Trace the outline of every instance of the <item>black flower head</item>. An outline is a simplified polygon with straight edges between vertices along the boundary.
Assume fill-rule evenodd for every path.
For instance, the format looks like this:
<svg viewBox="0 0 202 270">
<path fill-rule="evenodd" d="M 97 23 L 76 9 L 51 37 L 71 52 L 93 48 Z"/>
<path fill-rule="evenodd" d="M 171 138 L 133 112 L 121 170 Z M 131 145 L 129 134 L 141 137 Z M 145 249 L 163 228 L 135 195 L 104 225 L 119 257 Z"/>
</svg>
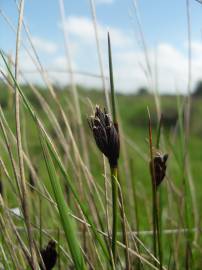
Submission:
<svg viewBox="0 0 202 270">
<path fill-rule="evenodd" d="M 168 158 L 168 154 L 162 154 L 159 150 L 155 150 L 154 153 L 153 157 L 154 171 L 154 183 L 152 183 L 156 185 L 157 188 L 160 185 L 164 178 L 166 173 L 166 162 Z M 150 171 L 151 169 L 152 163 L 150 160 Z"/>
<path fill-rule="evenodd" d="M 57 256 L 56 245 L 55 241 L 51 240 L 50 240 L 46 248 L 45 248 L 40 251 L 43 262 L 44 265 L 46 270 L 52 270 L 55 265 L 57 260 Z"/>
<path fill-rule="evenodd" d="M 36 178 L 32 171 L 30 169 L 29 173 L 29 177 L 28 178 L 30 190 L 32 192 L 36 191 L 35 190 L 34 188 L 36 187 Z M 38 170 L 36 166 L 34 165 L 33 165 L 36 175 L 38 172 Z"/>
<path fill-rule="evenodd" d="M 101 152 L 108 158 L 110 166 L 112 167 L 116 167 L 118 162 L 119 155 L 120 149 L 120 142 L 119 138 L 118 125 L 113 123 L 109 115 L 106 111 L 102 112 L 98 105 L 97 107 L 96 105 L 95 114 L 89 118 L 89 125 L 92 131 L 97 145 Z"/>
</svg>

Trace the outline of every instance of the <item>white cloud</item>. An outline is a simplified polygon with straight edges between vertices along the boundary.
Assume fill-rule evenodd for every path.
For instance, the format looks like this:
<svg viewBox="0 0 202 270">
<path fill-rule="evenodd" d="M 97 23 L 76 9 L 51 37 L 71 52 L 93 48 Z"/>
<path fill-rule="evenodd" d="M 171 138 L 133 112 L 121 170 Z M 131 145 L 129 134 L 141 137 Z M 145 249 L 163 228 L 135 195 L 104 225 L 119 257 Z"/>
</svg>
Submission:
<svg viewBox="0 0 202 270">
<path fill-rule="evenodd" d="M 66 27 L 70 34 L 77 38 L 82 39 L 82 41 L 86 43 L 91 44 L 95 42 L 95 37 L 93 25 L 92 20 L 87 17 L 77 16 L 70 16 L 66 22 Z M 110 27 L 106 25 L 103 25 L 98 23 L 97 26 L 99 38 L 101 42 L 105 42 L 106 44 L 107 38 L 107 33 L 109 30 L 111 38 L 114 47 L 121 47 L 131 45 L 131 39 L 124 33 L 119 29 L 114 27 Z"/>
<path fill-rule="evenodd" d="M 163 92 L 175 93 L 176 89 L 176 85 L 178 86 L 180 91 L 186 91 L 187 83 L 187 57 L 182 53 L 171 45 L 163 43 L 157 46 L 156 51 L 158 62 L 158 83 L 160 91 Z M 138 50 L 126 50 L 115 51 L 113 55 L 114 74 L 115 88 L 123 92 L 134 92 L 138 87 L 145 86 L 152 86 L 148 85 L 148 81 L 144 71 L 146 68 L 144 51 Z M 101 82 L 99 79 L 75 75 L 77 83 L 83 84 L 87 86 L 94 86 L 101 87 Z M 194 59 L 193 64 L 193 84 L 200 78 L 200 68 L 202 71 L 202 63 L 198 64 Z M 51 75 L 57 78 L 57 82 L 68 83 L 68 77 L 64 74 L 55 74 L 57 73 Z M 149 58 L 153 73 L 154 71 L 154 51 L 151 47 L 148 51 Z M 99 74 L 99 69 L 91 65 L 87 65 L 86 71 Z M 65 61 L 63 57 L 59 57 L 55 63 L 62 65 Z M 105 74 L 108 74 L 108 68 L 107 57 L 105 57 Z M 88 52 L 89 61 L 91 64 L 91 56 Z M 76 68 L 80 69 L 79 61 Z"/>
<path fill-rule="evenodd" d="M 197 55 L 197 57 L 201 55 L 200 59 L 201 57 L 202 59 L 202 42 L 194 41 L 192 41 L 191 44 L 191 49 L 194 54 L 196 53 Z"/>
<path fill-rule="evenodd" d="M 149 60 L 153 75 L 153 80 L 155 77 L 155 62 L 157 62 L 158 87 L 161 92 L 174 93 L 178 90 L 185 93 L 187 91 L 188 77 L 188 57 L 186 51 L 184 54 L 183 50 L 176 48 L 171 44 L 167 43 L 159 43 L 156 48 L 148 48 L 148 54 Z M 143 85 L 147 86 L 148 82 L 144 70 L 146 70 L 145 56 L 143 51 L 135 49 L 133 50 L 127 50 L 127 48 L 121 51 L 114 54 L 114 69 L 115 83 L 117 87 L 123 91 L 132 91 Z M 202 58 L 201 54 L 202 46 L 202 42 L 194 41 L 192 45 L 192 67 L 191 71 L 192 75 L 192 89 L 197 81 L 202 78 Z"/>
<path fill-rule="evenodd" d="M 58 47 L 57 46 L 54 42 L 46 40 L 46 39 L 40 37 L 36 37 L 36 36 L 32 38 L 33 43 L 37 50 L 42 52 L 52 54 L 56 52 Z"/>
<path fill-rule="evenodd" d="M 133 43 L 133 39 L 122 30 L 118 28 L 113 27 L 110 32 L 112 33 L 112 46 L 115 88 L 123 92 L 131 92 L 142 86 L 149 86 L 145 71 L 147 68 L 144 52 L 141 48 L 137 48 Z M 153 78 L 155 78 L 155 66 L 157 62 L 158 82 L 158 87 L 161 92 L 174 93 L 178 90 L 186 93 L 188 76 L 188 55 L 185 49 L 187 43 L 180 44 L 178 48 L 169 43 L 161 42 L 154 48 L 148 46 L 147 50 L 150 64 L 152 70 Z M 74 70 L 84 71 L 88 73 L 99 74 L 99 67 L 95 41 L 93 25 L 90 19 L 86 17 L 82 17 L 70 16 L 67 24 L 70 36 L 69 42 L 72 48 L 72 61 Z M 192 87 L 202 76 L 202 43 L 196 40 L 191 43 L 192 51 Z M 53 70 L 64 70 L 67 68 L 65 56 L 58 51 L 47 63 L 47 59 L 41 59 L 45 68 Z M 98 30 L 103 54 L 104 70 L 105 75 L 108 75 L 107 38 L 106 40 L 107 27 L 98 22 Z M 78 83 L 88 86 L 94 86 L 101 87 L 102 85 L 100 78 L 91 77 L 87 77 L 76 74 L 75 78 Z M 61 72 L 51 72 L 50 75 L 53 81 L 59 82 L 62 84 L 68 83 L 69 77 L 67 73 Z M 30 59 L 26 56 L 22 54 L 20 65 L 23 70 L 27 70 L 34 69 Z M 28 77 L 32 81 L 39 81 L 36 74 Z M 56 52 L 57 44 L 55 48 L 50 46 L 46 52 Z M 44 40 L 43 44 L 49 44 L 49 42 Z M 39 48 L 41 43 L 38 43 Z"/>
</svg>

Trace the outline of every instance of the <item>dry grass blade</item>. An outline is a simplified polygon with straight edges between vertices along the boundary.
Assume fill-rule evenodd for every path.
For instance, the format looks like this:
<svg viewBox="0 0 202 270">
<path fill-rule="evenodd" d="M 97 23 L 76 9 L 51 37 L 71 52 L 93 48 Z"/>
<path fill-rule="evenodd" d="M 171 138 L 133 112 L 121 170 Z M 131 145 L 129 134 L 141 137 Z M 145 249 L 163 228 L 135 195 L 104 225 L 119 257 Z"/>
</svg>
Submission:
<svg viewBox="0 0 202 270">
<path fill-rule="evenodd" d="M 104 91 L 105 98 L 105 102 L 107 110 L 110 114 L 111 110 L 109 96 L 109 94 L 107 88 L 104 71 L 103 59 L 101 50 L 99 36 L 97 22 L 96 16 L 96 12 L 95 1 L 93 0 L 88 0 L 90 1 L 90 5 L 91 9 L 93 23 L 95 36 L 97 49 L 98 59 L 99 60 L 100 72 L 102 80 L 102 87 Z"/>
<path fill-rule="evenodd" d="M 22 196 L 22 207 L 24 215 L 27 228 L 29 241 L 30 245 L 31 259 L 31 265 L 32 269 L 36 269 L 37 265 L 36 255 L 35 252 L 32 233 L 31 230 L 29 212 L 29 202 L 27 197 L 27 193 L 25 181 L 24 164 L 22 150 L 21 126 L 20 119 L 20 100 L 19 93 L 15 87 L 15 114 L 16 120 L 17 142 L 18 154 L 19 162 L 19 166 L 21 182 L 20 181 L 21 186 Z M 19 15 L 17 32 L 16 45 L 15 67 L 15 77 L 16 83 L 18 80 L 18 72 L 19 60 L 20 38 L 21 31 L 23 16 L 24 4 L 24 0 L 20 1 L 19 11 Z"/>
</svg>

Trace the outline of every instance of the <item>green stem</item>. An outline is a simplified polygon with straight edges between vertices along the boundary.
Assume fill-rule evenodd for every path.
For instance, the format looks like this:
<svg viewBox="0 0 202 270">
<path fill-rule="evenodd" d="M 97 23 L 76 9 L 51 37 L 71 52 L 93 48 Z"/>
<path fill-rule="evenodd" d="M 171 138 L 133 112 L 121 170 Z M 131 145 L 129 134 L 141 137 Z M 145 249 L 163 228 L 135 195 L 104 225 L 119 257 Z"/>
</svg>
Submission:
<svg viewBox="0 0 202 270">
<path fill-rule="evenodd" d="M 117 122 L 116 113 L 115 95 L 114 87 L 113 72 L 112 57 L 111 48 L 110 35 L 108 32 L 108 49 L 109 65 L 109 70 L 110 80 L 111 94 L 112 110 L 113 122 L 115 123 Z"/>
<path fill-rule="evenodd" d="M 157 131 L 157 137 L 156 144 L 156 148 L 159 149 L 160 141 L 162 126 L 163 116 L 162 113 L 158 124 Z"/>
<path fill-rule="evenodd" d="M 153 242 L 154 256 L 157 257 L 157 249 L 158 247 L 159 265 L 159 269 L 161 270 L 162 268 L 162 257 L 161 240 L 161 236 L 159 220 L 159 207 L 160 207 L 158 203 L 158 195 L 154 179 L 155 179 L 155 174 L 153 166 L 154 166 L 152 163 L 152 183 L 153 189 L 152 187 L 153 203 Z M 155 265 L 156 267 L 156 263 L 155 261 Z M 153 161 L 152 162 L 153 164 Z"/>
<path fill-rule="evenodd" d="M 159 240 L 157 243 L 157 240 L 160 239 L 155 237 L 157 236 L 158 237 L 158 222 L 157 197 L 157 193 L 155 179 L 155 173 L 153 155 L 153 151 L 152 136 L 151 119 L 149 110 L 147 107 L 148 111 L 148 117 L 149 139 L 150 155 L 151 165 L 150 163 L 152 186 L 152 204 L 153 210 L 152 208 L 152 213 L 153 221 L 152 219 L 153 225 L 153 248 L 154 256 L 157 257 L 157 245 L 159 244 Z M 156 261 L 154 261 L 154 265 L 157 266 Z"/>
<path fill-rule="evenodd" d="M 156 236 L 157 227 L 156 220 L 156 186 L 152 183 L 153 188 L 152 189 L 152 196 L 153 204 L 152 202 L 153 208 L 153 252 L 155 257 L 157 257 L 157 247 L 156 243 L 157 245 Z M 156 261 L 154 262 L 155 264 L 156 267 Z"/>
<path fill-rule="evenodd" d="M 161 239 L 161 234 L 160 229 L 161 231 L 160 225 L 161 227 L 160 222 L 160 208 L 159 197 L 160 195 L 157 191 L 156 193 L 156 197 L 155 204 L 156 202 L 155 208 L 156 214 L 155 212 L 156 224 L 157 238 L 158 248 L 159 264 L 159 269 L 162 270 L 163 265 L 162 264 L 162 256 Z"/>
<path fill-rule="evenodd" d="M 157 192 L 157 189 L 156 192 L 156 215 L 155 213 L 156 219 L 156 225 L 157 235 L 158 247 L 159 263 L 159 269 L 162 269 L 163 265 L 162 266 L 163 261 L 163 257 L 162 240 L 162 196 L 160 186 Z M 159 149 L 161 133 L 162 127 L 163 115 L 161 114 L 157 130 L 157 137 L 156 144 L 156 148 Z"/>
<path fill-rule="evenodd" d="M 163 245 L 162 240 L 162 202 L 163 204 L 162 196 L 162 192 L 160 188 L 159 191 L 157 193 L 157 228 L 158 242 L 159 258 L 160 265 L 160 269 L 163 269 L 163 252 L 162 243 Z"/>
<path fill-rule="evenodd" d="M 130 163 L 131 179 L 132 186 L 133 200 L 133 205 L 135 213 L 135 229 L 137 233 L 136 235 L 138 239 L 140 239 L 139 230 L 139 218 L 138 207 L 137 194 L 135 178 L 134 168 L 133 163 L 133 159 L 130 159 Z M 140 257 L 139 259 L 137 256 L 137 260 L 136 269 L 139 270 L 141 266 L 140 267 L 141 263 Z M 136 243 L 135 243 L 138 254 L 140 251 L 140 243 L 138 242 Z"/>
<path fill-rule="evenodd" d="M 118 200 L 117 196 L 118 192 L 117 179 L 117 168 L 115 167 L 116 168 L 111 167 L 111 175 L 112 193 L 112 204 L 113 218 L 112 235 L 112 252 L 114 260 L 114 264 L 116 261 L 116 249 L 117 231 L 117 224 L 118 218 L 117 220 L 118 206 Z"/>
<path fill-rule="evenodd" d="M 128 242 L 126 226 L 126 222 L 124 206 L 123 198 L 121 188 L 119 184 L 118 192 L 120 204 L 120 208 L 122 223 L 122 227 L 123 243 L 124 243 L 126 247 L 124 251 L 125 253 L 125 257 L 126 265 L 125 270 L 129 270 L 131 269 L 130 264 L 130 259 L 128 249 Z"/>
</svg>

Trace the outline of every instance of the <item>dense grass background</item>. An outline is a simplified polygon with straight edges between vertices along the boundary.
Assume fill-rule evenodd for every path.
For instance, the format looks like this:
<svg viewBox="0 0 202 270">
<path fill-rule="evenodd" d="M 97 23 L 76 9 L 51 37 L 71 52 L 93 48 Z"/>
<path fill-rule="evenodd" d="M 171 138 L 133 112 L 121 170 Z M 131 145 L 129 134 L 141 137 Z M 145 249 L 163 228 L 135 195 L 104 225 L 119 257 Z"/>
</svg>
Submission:
<svg viewBox="0 0 202 270">
<path fill-rule="evenodd" d="M 166 268 L 171 269 L 200 269 L 201 263 L 201 253 L 200 249 L 201 239 L 192 229 L 199 230 L 201 217 L 201 201 L 202 197 L 201 186 L 202 171 L 201 166 L 202 156 L 201 152 L 202 146 L 201 137 L 202 133 L 201 116 L 201 98 L 192 98 L 190 126 L 190 138 L 185 145 L 185 132 L 183 120 L 179 113 L 185 97 L 181 96 L 159 96 L 163 118 L 160 146 L 161 150 L 169 154 L 167 175 L 160 188 L 162 196 L 161 206 L 162 212 L 162 230 L 178 230 L 168 234 L 162 233 L 163 249 L 163 261 Z M 52 122 L 52 117 L 46 113 L 46 108 L 27 85 L 23 85 L 22 90 L 30 102 L 52 139 L 61 159 L 65 165 L 71 181 L 82 202 L 86 204 L 97 227 L 106 233 L 105 198 L 104 193 L 105 187 L 103 157 L 97 149 L 87 123 L 87 117 L 92 114 L 92 105 L 99 104 L 104 107 L 103 93 L 95 89 L 85 89 L 78 86 L 79 101 L 82 118 L 82 125 L 85 136 L 86 149 L 84 151 L 79 131 L 72 95 L 70 87 L 55 90 L 55 94 L 68 119 L 74 138 L 85 164 L 89 169 L 91 175 L 86 175 L 74 152 L 72 140 L 57 103 L 52 97 L 47 89 L 36 86 L 36 90 L 44 99 L 51 108 L 62 131 L 69 155 L 65 152 L 57 133 L 58 128 Z M 128 231 L 150 231 L 152 227 L 152 211 L 151 178 L 149 170 L 148 119 L 147 106 L 150 110 L 154 143 L 158 122 L 155 103 L 153 95 L 148 94 L 142 95 L 127 95 L 117 94 L 117 104 L 121 134 L 120 182 L 122 187 L 126 216 L 129 224 Z M 28 110 L 22 105 L 21 112 L 22 134 L 23 148 L 37 172 L 37 177 L 35 185 L 36 191 L 32 191 L 28 188 L 28 197 L 30 202 L 30 213 L 32 225 L 37 228 L 34 232 L 35 242 L 39 249 L 46 244 L 49 238 L 47 234 L 52 238 L 60 241 L 61 246 L 58 269 L 68 269 L 72 264 L 66 253 L 68 249 L 64 237 L 57 211 L 47 197 L 52 201 L 53 194 L 36 126 Z M 15 112 L 12 92 L 9 92 L 7 85 L 0 84 L 0 102 L 7 124 L 15 135 Z M 92 252 L 92 242 L 93 236 L 77 221 L 78 234 L 80 242 L 95 269 L 107 269 L 107 261 L 100 263 L 96 253 Z M 82 216 L 77 204 L 56 162 L 54 162 L 56 173 L 61 185 L 64 197 L 73 214 L 82 219 Z M 3 196 L 7 208 L 19 207 L 19 197 L 14 192 L 4 172 L 1 168 L 1 179 L 4 190 Z M 5 143 L 1 134 L 1 156 L 9 175 L 13 179 L 11 162 L 5 147 Z M 152 252 L 152 237 L 150 233 L 145 235 L 140 233 L 139 237 L 147 248 Z M 137 266 L 136 256 L 130 256 L 133 269 L 151 269 L 143 263 Z M 146 255 L 142 245 L 138 245 L 140 254 L 152 263 L 150 255 Z M 16 160 L 16 145 L 9 134 L 9 140 Z M 183 157 L 185 149 L 189 154 L 188 168 L 184 163 Z M 119 248 L 120 268 L 124 268 L 122 249 Z M 24 223 L 17 218 L 12 217 L 16 226 L 20 228 Z M 30 176 L 30 169 L 25 165 L 26 180 L 29 184 Z M 26 262 L 23 258 L 23 252 L 19 251 L 17 255 L 26 266 Z M 130 238 L 129 244 L 132 249 L 136 250 L 135 242 Z M 26 244 L 25 230 L 21 229 L 20 234 Z M 185 234 L 179 231 L 186 227 L 190 232 Z M 94 190 L 91 180 L 95 184 L 98 194 Z M 8 251 L 8 261 L 11 266 L 11 258 Z M 12 240 L 17 248 L 19 243 Z M 110 198 L 110 187 L 108 186 L 108 195 Z M 180 119 L 182 123 L 181 130 L 179 123 Z M 3 236 L 2 243 L 7 240 Z M 121 242 L 121 232 L 118 237 Z M 15 192 L 16 187 L 12 179 Z M 186 184 L 186 195 L 184 192 Z M 100 253 L 100 248 L 96 251 Z M 119 223 L 119 232 L 121 228 Z"/>
</svg>

